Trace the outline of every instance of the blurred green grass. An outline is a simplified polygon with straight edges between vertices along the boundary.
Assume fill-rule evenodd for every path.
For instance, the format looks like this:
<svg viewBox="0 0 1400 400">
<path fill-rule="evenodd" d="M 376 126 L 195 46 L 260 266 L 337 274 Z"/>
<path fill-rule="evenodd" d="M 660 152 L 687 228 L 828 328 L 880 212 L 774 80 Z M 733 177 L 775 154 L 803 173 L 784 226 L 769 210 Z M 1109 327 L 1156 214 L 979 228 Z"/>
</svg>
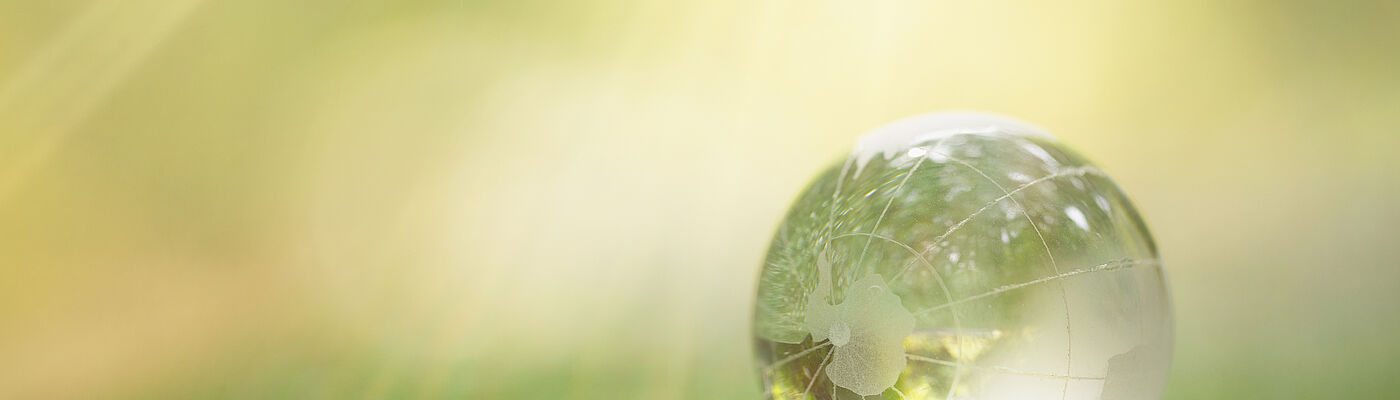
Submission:
<svg viewBox="0 0 1400 400">
<path fill-rule="evenodd" d="M 794 195 L 823 165 L 845 152 L 859 132 L 906 115 L 941 109 L 985 109 L 1037 122 L 1104 167 L 1134 197 L 1160 242 L 1174 291 L 1178 334 L 1169 398 L 1388 397 L 1400 392 L 1400 345 L 1389 336 L 1400 324 L 1396 202 L 1400 200 L 1400 78 L 1400 6 L 1389 2 L 934 2 L 841 2 L 419 1 L 377 2 L 0 0 L 0 398 L 746 398 L 759 393 L 749 362 L 748 320 L 757 267 L 775 225 Z"/>
</svg>

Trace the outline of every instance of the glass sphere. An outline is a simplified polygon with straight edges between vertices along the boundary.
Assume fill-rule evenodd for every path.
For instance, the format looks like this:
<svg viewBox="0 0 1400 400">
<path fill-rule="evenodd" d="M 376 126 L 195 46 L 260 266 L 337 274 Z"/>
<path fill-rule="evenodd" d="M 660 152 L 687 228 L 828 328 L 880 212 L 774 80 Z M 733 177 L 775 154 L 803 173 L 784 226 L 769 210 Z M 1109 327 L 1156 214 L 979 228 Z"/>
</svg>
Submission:
<svg viewBox="0 0 1400 400">
<path fill-rule="evenodd" d="M 1171 308 L 1162 265 L 1149 232 L 1128 198 L 1106 174 L 1038 128 L 1004 117 L 964 112 L 916 116 L 878 129 L 860 139 L 851 155 L 820 174 L 796 200 L 776 233 L 761 269 L 754 318 L 755 352 L 766 397 L 778 399 L 1159 399 L 1170 363 L 1172 336 Z"/>
</svg>

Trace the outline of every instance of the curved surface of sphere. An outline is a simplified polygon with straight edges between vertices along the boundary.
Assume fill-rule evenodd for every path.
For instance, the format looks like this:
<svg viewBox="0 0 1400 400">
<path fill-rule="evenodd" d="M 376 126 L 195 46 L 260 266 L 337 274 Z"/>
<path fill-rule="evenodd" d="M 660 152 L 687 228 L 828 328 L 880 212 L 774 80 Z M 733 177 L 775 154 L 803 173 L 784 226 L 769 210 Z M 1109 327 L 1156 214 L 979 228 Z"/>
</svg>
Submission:
<svg viewBox="0 0 1400 400">
<path fill-rule="evenodd" d="M 1151 399 L 1160 398 L 1169 366 L 1172 336 L 1171 311 L 1162 264 L 1147 228 L 1126 196 L 1102 171 L 1036 127 L 1002 117 L 982 114 L 948 113 L 914 117 L 885 126 L 861 138 L 851 156 L 827 168 L 799 197 L 778 229 L 761 270 L 754 319 L 755 349 L 766 397 L 778 399 Z"/>
</svg>

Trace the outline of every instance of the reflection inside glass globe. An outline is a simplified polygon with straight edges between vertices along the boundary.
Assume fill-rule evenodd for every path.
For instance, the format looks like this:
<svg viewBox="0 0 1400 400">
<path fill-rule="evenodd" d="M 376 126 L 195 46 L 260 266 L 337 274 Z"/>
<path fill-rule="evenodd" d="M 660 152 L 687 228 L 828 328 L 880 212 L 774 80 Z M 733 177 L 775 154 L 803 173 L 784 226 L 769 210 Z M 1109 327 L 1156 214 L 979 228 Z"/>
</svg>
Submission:
<svg viewBox="0 0 1400 400">
<path fill-rule="evenodd" d="M 1148 399 L 1161 397 L 1170 360 L 1172 332 L 1170 304 L 1163 269 L 1149 232 L 1128 199 L 1105 173 L 1036 127 L 1007 118 L 983 114 L 950 113 L 914 117 L 885 126 L 861 138 L 850 156 L 827 169 L 799 196 L 776 233 L 761 270 L 754 318 L 755 352 L 766 397 L 778 399 Z"/>
</svg>

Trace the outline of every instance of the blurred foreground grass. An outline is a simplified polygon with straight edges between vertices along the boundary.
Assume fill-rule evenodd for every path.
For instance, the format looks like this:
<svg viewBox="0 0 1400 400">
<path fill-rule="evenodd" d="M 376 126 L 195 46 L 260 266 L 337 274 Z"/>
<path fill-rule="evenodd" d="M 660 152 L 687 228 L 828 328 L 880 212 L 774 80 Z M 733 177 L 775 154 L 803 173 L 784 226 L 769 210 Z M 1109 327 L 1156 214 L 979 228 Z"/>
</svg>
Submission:
<svg viewBox="0 0 1400 400">
<path fill-rule="evenodd" d="M 1390 337 L 1400 325 L 1399 237 L 1400 149 L 1400 7 L 1391 2 L 1085 2 L 847 2 L 421 1 L 375 2 L 0 0 L 0 398 L 742 398 L 758 396 L 747 332 L 755 274 L 773 227 L 801 186 L 866 129 L 911 114 L 956 107 L 996 111 L 1038 123 L 1102 165 L 1138 202 L 1164 253 L 1175 296 L 1178 338 L 1169 398 L 1372 398 L 1400 394 L 1400 344 Z"/>
</svg>

